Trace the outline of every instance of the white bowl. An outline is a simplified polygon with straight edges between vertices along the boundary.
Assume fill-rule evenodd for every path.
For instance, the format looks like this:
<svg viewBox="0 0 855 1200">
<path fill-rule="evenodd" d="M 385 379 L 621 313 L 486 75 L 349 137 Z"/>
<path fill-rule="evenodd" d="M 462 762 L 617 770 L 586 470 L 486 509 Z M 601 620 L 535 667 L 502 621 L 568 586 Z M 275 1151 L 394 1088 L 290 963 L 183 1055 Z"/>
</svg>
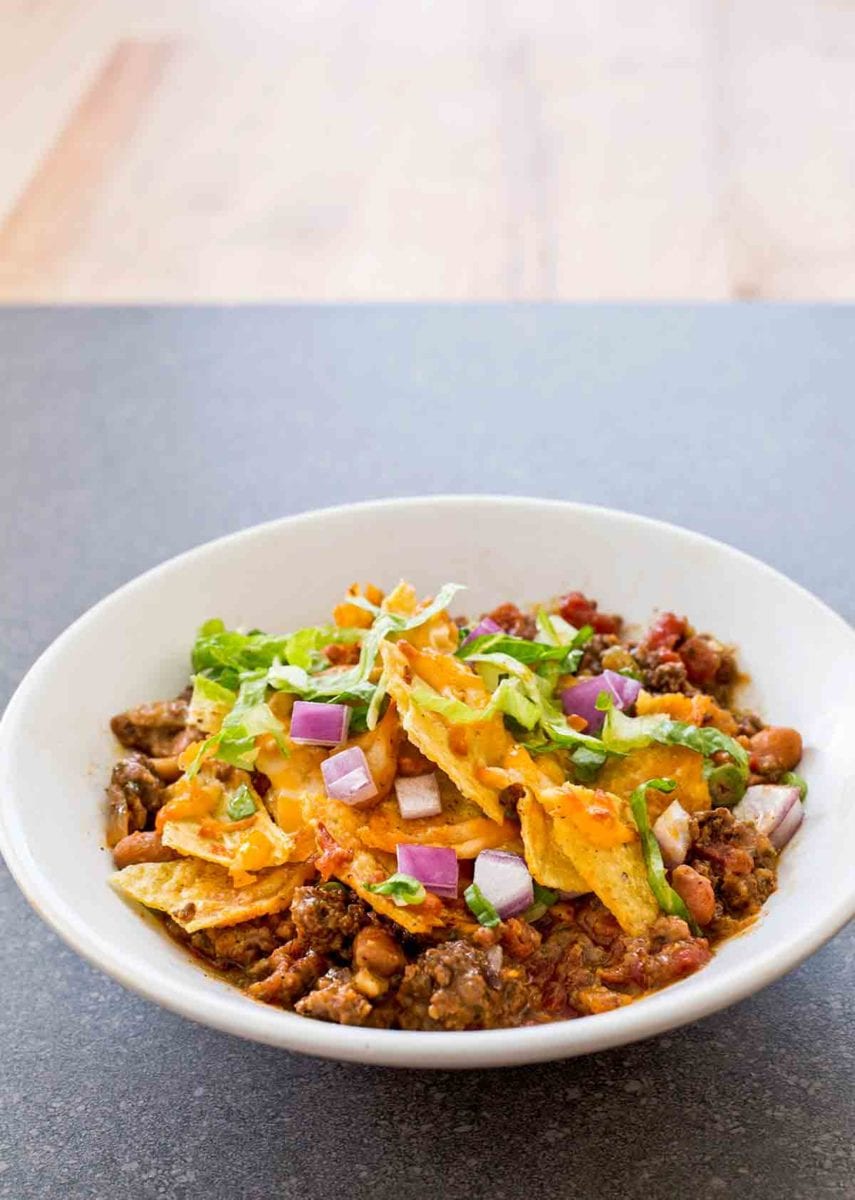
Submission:
<svg viewBox="0 0 855 1200">
<path fill-rule="evenodd" d="M 11 871 L 33 906 L 78 952 L 128 987 L 188 1017 L 241 1036 L 302 1052 L 367 1063 L 417 1067 L 501 1066 L 573 1056 L 644 1038 L 709 1014 L 754 992 L 795 966 L 836 932 L 855 912 L 852 731 L 855 714 L 855 632 L 819 600 L 770 568 L 721 543 L 650 519 L 575 504 L 507 497 L 451 496 L 366 503 L 310 513 L 253 528 L 197 548 L 141 576 L 99 603 L 56 640 L 23 680 L 0 723 L 0 844 Z M 322 1023 L 259 1004 L 204 971 L 151 921 L 108 888 L 111 858 L 103 848 L 103 788 L 117 750 L 107 725 L 111 714 L 137 703 L 173 694 L 185 684 L 193 632 L 207 616 L 278 631 L 318 621 L 353 579 L 389 584 L 409 577 L 425 593 L 450 579 L 470 585 L 460 610 L 478 613 L 506 599 L 532 601 L 577 587 L 634 621 L 646 621 L 657 607 L 687 613 L 695 625 L 737 645 L 752 682 L 747 698 L 769 721 L 800 728 L 807 748 L 803 769 L 811 784 L 806 820 L 782 859 L 778 889 L 751 930 L 721 947 L 710 965 L 686 980 L 618 1011 L 531 1028 L 449 1033 L 367 1030 Z"/>
</svg>

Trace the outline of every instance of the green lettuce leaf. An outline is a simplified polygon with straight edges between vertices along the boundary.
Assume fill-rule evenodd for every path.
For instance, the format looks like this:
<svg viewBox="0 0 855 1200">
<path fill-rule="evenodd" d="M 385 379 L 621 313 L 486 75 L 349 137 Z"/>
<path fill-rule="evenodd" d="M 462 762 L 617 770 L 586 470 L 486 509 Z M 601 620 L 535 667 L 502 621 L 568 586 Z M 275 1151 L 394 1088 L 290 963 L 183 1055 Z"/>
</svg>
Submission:
<svg viewBox="0 0 855 1200">
<path fill-rule="evenodd" d="M 193 677 L 193 691 L 189 706 L 189 722 L 209 734 L 219 731 L 223 721 L 235 704 L 238 694 L 200 673 Z"/>
<path fill-rule="evenodd" d="M 245 770 L 253 770 L 259 752 L 254 740 L 260 735 L 267 733 L 272 734 L 282 752 L 287 755 L 289 751 L 284 738 L 284 729 L 281 723 L 274 715 L 265 699 L 267 687 L 265 672 L 260 677 L 246 679 L 241 684 L 233 707 L 223 720 L 220 729 L 201 743 L 187 772 L 187 778 L 193 778 L 206 758 L 214 758 Z"/>
<path fill-rule="evenodd" d="M 525 729 L 533 729 L 539 717 L 539 708 L 522 693 L 514 680 L 504 679 L 499 684 L 485 707 L 478 709 L 452 697 L 443 696 L 426 685 L 416 683 L 411 692 L 412 701 L 420 708 L 438 713 L 454 724 L 470 724 L 485 721 L 500 713 L 510 716 Z"/>
<path fill-rule="evenodd" d="M 420 612 L 408 618 L 396 614 L 380 612 L 369 630 L 360 631 L 362 641 L 359 662 L 351 667 L 325 671 L 320 675 L 310 678 L 306 672 L 298 673 L 299 669 L 283 667 L 281 660 L 268 673 L 268 681 L 275 689 L 292 691 L 304 698 L 345 703 L 353 701 L 370 706 L 376 687 L 368 681 L 374 668 L 381 643 L 385 639 L 418 627 L 446 609 L 462 585 L 448 583 L 441 588 L 432 603 Z M 375 723 L 379 713 L 379 703 L 371 713 Z"/>
<path fill-rule="evenodd" d="M 548 665 L 554 667 L 554 677 L 564 674 L 573 674 L 578 667 L 585 644 L 593 633 L 590 627 L 577 631 L 567 626 L 572 635 L 569 641 L 551 643 L 537 642 L 504 634 L 488 634 L 480 636 L 458 649 L 457 656 L 467 660 L 488 655 L 502 655 L 538 669 Z"/>
<path fill-rule="evenodd" d="M 651 788 L 667 794 L 675 789 L 677 783 L 672 779 L 653 778 L 642 784 L 631 793 L 630 808 L 640 835 L 649 884 L 660 908 L 664 913 L 680 917 L 687 922 L 695 933 L 699 932 L 682 899 L 668 882 L 659 844 L 650 826 L 646 798 L 646 791 Z"/>
<path fill-rule="evenodd" d="M 700 727 L 674 720 L 663 714 L 653 714 L 637 717 L 629 717 L 613 705 L 608 696 L 603 704 L 607 713 L 602 732 L 602 745 L 608 753 L 625 754 L 653 743 L 685 746 L 705 758 L 704 773 L 714 799 L 719 803 L 736 804 L 746 789 L 749 771 L 749 753 L 739 742 L 714 727 Z M 720 752 L 727 754 L 731 762 L 716 764 L 711 757 Z"/>
</svg>

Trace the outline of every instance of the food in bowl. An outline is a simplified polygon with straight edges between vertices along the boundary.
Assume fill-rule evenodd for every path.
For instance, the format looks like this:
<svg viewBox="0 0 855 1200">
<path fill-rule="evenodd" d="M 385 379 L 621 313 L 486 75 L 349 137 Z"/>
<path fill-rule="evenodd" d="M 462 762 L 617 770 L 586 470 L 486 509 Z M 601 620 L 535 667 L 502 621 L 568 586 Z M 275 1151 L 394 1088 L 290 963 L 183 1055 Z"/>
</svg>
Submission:
<svg viewBox="0 0 855 1200">
<path fill-rule="evenodd" d="M 664 611 L 638 636 L 578 591 L 527 612 L 508 602 L 472 621 L 448 614 L 459 588 L 448 584 L 428 601 L 403 582 L 388 593 L 353 585 L 329 622 L 281 636 L 204 623 L 191 650 L 192 684 L 178 699 L 147 704 L 112 718 L 112 730 L 129 753 L 115 764 L 108 788 L 107 840 L 118 868 L 111 880 L 119 891 L 162 916 L 167 932 L 253 997 L 315 1019 L 375 1028 L 454 1030 L 517 1027 L 611 1011 L 696 971 L 708 962 L 717 944 L 752 921 L 775 888 L 778 857 L 803 820 L 806 784 L 795 772 L 803 749 L 797 730 L 768 726 L 735 703 L 739 674 L 734 650 Z"/>
</svg>

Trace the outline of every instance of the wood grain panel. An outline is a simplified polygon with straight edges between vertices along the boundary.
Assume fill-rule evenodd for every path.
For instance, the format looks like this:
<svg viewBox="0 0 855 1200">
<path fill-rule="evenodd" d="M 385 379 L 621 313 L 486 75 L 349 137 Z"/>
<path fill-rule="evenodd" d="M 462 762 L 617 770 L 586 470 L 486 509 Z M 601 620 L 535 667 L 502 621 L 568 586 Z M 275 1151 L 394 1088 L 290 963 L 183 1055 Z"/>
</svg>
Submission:
<svg viewBox="0 0 855 1200">
<path fill-rule="evenodd" d="M 0 296 L 9 299 L 30 291 L 36 285 L 41 289 L 58 282 L 65 265 L 83 240 L 95 195 L 119 160 L 125 146 L 132 137 L 174 53 L 175 45 L 166 41 L 145 42 L 127 40 L 119 41 L 77 106 L 25 190 L 0 227 Z"/>
<path fill-rule="evenodd" d="M 855 298 L 855 0 L 682 0 L 596 0 L 466 0 L 115 0 L 0 0 L 0 300 L 134 301 L 580 299 Z"/>
</svg>

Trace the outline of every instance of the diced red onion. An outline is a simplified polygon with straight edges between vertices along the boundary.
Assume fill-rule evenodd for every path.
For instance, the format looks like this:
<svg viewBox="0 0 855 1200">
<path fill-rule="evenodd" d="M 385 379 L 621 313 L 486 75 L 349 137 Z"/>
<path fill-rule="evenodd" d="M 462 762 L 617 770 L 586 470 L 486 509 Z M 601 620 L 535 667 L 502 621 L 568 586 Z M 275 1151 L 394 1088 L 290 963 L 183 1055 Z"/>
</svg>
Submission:
<svg viewBox="0 0 855 1200">
<path fill-rule="evenodd" d="M 459 865 L 455 851 L 449 847 L 440 847 L 415 844 L 398 844 L 396 848 L 398 871 L 418 879 L 427 890 L 440 897 L 452 899 L 457 898 Z"/>
<path fill-rule="evenodd" d="M 431 773 L 413 777 L 400 777 L 396 779 L 395 788 L 400 813 L 402 818 L 409 820 L 441 815 L 442 805 L 436 773 Z"/>
<path fill-rule="evenodd" d="M 602 728 L 605 718 L 604 712 L 596 708 L 596 702 L 600 694 L 605 691 L 611 695 L 615 707 L 625 711 L 635 702 L 642 686 L 639 681 L 607 669 L 602 674 L 583 679 L 562 693 L 562 700 L 564 711 L 567 715 L 579 715 L 587 721 L 587 732 L 597 732 Z"/>
<path fill-rule="evenodd" d="M 297 700 L 293 706 L 290 728 L 290 739 L 297 744 L 310 744 L 324 746 L 336 746 L 346 740 L 352 711 L 349 705 L 341 704 L 330 704 Z"/>
<path fill-rule="evenodd" d="M 339 800 L 353 807 L 364 805 L 377 796 L 378 792 L 363 751 L 358 746 L 349 748 L 331 756 L 321 762 L 321 770 L 327 794 L 330 798 Z"/>
<path fill-rule="evenodd" d="M 804 805 L 799 797 L 770 836 L 770 840 L 775 849 L 779 851 L 788 843 L 802 823 L 804 812 Z"/>
<path fill-rule="evenodd" d="M 749 787 L 738 804 L 733 809 L 734 816 L 739 820 L 751 823 L 761 833 L 771 838 L 796 804 L 800 803 L 800 793 L 799 788 L 787 785 L 761 784 Z"/>
<path fill-rule="evenodd" d="M 653 825 L 653 832 L 659 844 L 665 866 L 671 869 L 685 862 L 691 840 L 690 817 L 677 800 L 673 800 L 662 813 Z"/>
<path fill-rule="evenodd" d="M 500 634 L 505 632 L 501 626 L 490 617 L 485 617 L 475 626 L 461 644 L 465 645 L 479 637 L 489 635 Z"/>
<path fill-rule="evenodd" d="M 485 850 L 476 857 L 474 869 L 474 882 L 502 919 L 524 911 L 534 903 L 533 881 L 524 859 L 517 855 L 503 851 Z"/>
</svg>

